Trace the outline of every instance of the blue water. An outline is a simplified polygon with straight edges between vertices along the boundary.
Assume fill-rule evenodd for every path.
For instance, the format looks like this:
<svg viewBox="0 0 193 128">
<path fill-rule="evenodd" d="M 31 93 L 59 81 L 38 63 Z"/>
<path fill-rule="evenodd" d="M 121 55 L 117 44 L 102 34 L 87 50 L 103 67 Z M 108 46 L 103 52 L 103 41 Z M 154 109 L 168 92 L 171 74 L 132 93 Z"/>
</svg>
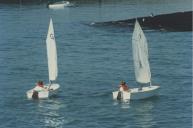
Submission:
<svg viewBox="0 0 193 128">
<path fill-rule="evenodd" d="M 192 32 L 168 32 L 149 30 L 145 31 L 149 46 L 150 61 L 152 76 L 152 83 L 159 84 L 161 88 L 158 96 L 146 100 L 134 101 L 127 103 L 122 103 L 113 101 L 111 92 L 116 89 L 120 80 L 124 79 L 130 87 L 136 87 L 134 75 L 131 44 L 131 39 L 132 33 L 127 28 L 107 27 L 93 27 L 87 24 L 94 22 L 125 19 L 140 16 L 149 15 L 152 11 L 157 14 L 191 10 L 192 1 L 188 0 L 181 2 L 178 0 L 176 2 L 170 1 L 141 0 L 133 1 L 122 0 L 118 2 L 114 0 L 108 0 L 101 3 L 85 1 L 81 2 L 77 1 L 78 6 L 74 8 L 68 8 L 61 10 L 48 10 L 44 5 L 8 5 L 0 4 L 0 84 L 0 128 L 33 128 L 37 127 L 46 128 L 191 128 L 192 122 L 192 36 Z M 43 80 L 48 83 L 46 47 L 45 41 L 50 17 L 52 17 L 54 23 L 58 52 L 58 63 L 59 69 L 58 82 L 61 86 L 60 90 L 57 96 L 46 100 L 33 101 L 26 98 L 25 92 L 33 87 L 37 80 Z"/>
</svg>

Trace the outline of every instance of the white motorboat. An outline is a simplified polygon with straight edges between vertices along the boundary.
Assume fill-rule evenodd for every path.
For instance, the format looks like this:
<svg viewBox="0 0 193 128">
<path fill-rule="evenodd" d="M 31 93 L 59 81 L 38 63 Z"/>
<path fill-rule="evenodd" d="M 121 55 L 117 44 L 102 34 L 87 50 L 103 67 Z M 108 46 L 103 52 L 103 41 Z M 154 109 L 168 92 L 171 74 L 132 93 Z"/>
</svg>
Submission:
<svg viewBox="0 0 193 128">
<path fill-rule="evenodd" d="M 61 9 L 66 7 L 70 7 L 74 5 L 68 1 L 59 1 L 61 2 L 50 3 L 48 4 L 48 8 L 53 9 Z"/>
<path fill-rule="evenodd" d="M 146 38 L 144 34 L 140 25 L 136 19 L 136 21 L 132 38 L 132 42 L 133 58 L 134 62 L 135 76 L 137 83 L 139 83 L 141 87 L 128 89 L 130 90 L 128 91 L 114 91 L 113 94 L 113 99 L 130 100 L 135 100 L 148 98 L 153 96 L 157 94 L 160 86 L 151 84 L 151 74 L 150 67 L 148 59 L 148 47 Z M 150 84 L 147 86 L 141 86 L 144 84 Z"/>
<path fill-rule="evenodd" d="M 60 85 L 54 82 L 57 78 L 58 74 L 57 59 L 57 52 L 55 39 L 54 32 L 53 23 L 51 18 L 50 21 L 47 37 L 46 41 L 47 49 L 48 66 L 49 78 L 49 84 L 46 84 L 44 87 L 36 89 L 38 88 L 36 87 L 26 92 L 28 100 L 29 99 L 35 98 L 38 99 L 42 99 L 47 98 L 53 94 L 59 89 Z"/>
</svg>

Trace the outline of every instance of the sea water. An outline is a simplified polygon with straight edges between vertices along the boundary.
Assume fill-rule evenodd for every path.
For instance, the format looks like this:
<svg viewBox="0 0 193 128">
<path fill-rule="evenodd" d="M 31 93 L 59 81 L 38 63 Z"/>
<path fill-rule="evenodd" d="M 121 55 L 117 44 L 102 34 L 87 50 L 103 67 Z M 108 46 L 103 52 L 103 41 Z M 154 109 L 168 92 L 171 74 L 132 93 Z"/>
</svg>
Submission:
<svg viewBox="0 0 193 128">
<path fill-rule="evenodd" d="M 51 10 L 47 9 L 45 4 L 22 5 L 16 4 L 0 4 L 0 96 L 0 128 L 32 128 L 36 127 L 47 128 L 190 128 L 192 124 L 192 52 L 192 32 L 174 32 L 154 30 L 148 30 L 144 31 L 148 41 L 149 53 L 152 78 L 152 83 L 160 86 L 159 95 L 146 100 L 132 101 L 127 103 L 117 102 L 112 100 L 112 91 L 117 89 L 120 80 L 125 80 L 130 87 L 137 87 L 135 80 L 134 69 L 132 55 L 132 47 L 131 43 L 132 33 L 128 28 L 120 28 L 112 26 L 108 27 L 104 26 L 99 28 L 91 25 L 91 23 L 132 18 L 139 16 L 147 16 L 152 13 L 157 14 L 169 13 L 183 11 L 189 11 L 192 9 L 190 0 L 183 1 L 143 0 L 122 0 L 118 1 L 114 0 L 102 1 L 81 1 L 74 1 L 77 6 L 60 10 Z M 48 83 L 48 73 L 46 49 L 46 38 L 50 16 L 53 18 L 58 54 L 58 66 L 59 72 L 57 81 L 61 87 L 57 95 L 46 100 L 28 100 L 26 96 L 26 91 L 34 87 L 36 81 L 41 80 Z"/>
</svg>

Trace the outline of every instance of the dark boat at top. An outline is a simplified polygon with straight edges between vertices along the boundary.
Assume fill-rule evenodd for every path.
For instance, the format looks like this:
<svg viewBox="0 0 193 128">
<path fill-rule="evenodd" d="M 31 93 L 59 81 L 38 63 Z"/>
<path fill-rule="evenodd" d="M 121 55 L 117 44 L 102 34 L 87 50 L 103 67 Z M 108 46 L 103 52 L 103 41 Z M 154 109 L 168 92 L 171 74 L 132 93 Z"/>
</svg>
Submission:
<svg viewBox="0 0 193 128">
<path fill-rule="evenodd" d="M 95 26 L 99 25 L 110 26 L 129 27 L 133 27 L 136 20 L 137 19 L 141 26 L 148 29 L 156 29 L 172 31 L 192 31 L 192 11 L 188 11 L 186 12 L 181 12 L 166 14 L 156 15 L 155 17 L 152 13 L 150 16 L 144 17 L 140 17 L 124 20 L 114 21 L 102 22 L 98 22 L 94 24 Z"/>
</svg>

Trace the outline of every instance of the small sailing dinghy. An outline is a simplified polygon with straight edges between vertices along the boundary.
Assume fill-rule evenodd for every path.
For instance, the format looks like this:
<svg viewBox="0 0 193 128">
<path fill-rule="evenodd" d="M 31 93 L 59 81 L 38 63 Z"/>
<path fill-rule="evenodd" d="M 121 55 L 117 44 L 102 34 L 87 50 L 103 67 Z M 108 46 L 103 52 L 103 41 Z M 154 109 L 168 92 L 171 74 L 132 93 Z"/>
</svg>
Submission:
<svg viewBox="0 0 193 128">
<path fill-rule="evenodd" d="M 48 2 L 48 6 L 47 4 L 48 8 L 53 9 L 61 9 L 65 7 L 70 7 L 74 5 L 68 1 L 59 1 L 61 2 L 49 3 Z"/>
<path fill-rule="evenodd" d="M 143 99 L 151 97 L 157 94 L 159 87 L 159 86 L 151 84 L 151 75 L 149 63 L 148 58 L 148 47 L 146 38 L 144 34 L 140 25 L 137 20 L 136 21 L 132 38 L 132 44 L 133 56 L 134 64 L 135 76 L 136 80 L 141 87 L 128 89 L 130 90 L 128 91 L 114 91 L 113 94 L 113 99 L 130 100 Z M 147 85 L 149 86 L 141 86 L 145 84 L 145 85 L 149 84 Z"/>
<path fill-rule="evenodd" d="M 42 88 L 38 87 L 36 87 L 28 91 L 27 92 L 27 97 L 30 99 L 34 98 L 37 99 L 42 99 L 47 98 L 53 94 L 59 89 L 60 85 L 54 82 L 57 78 L 58 73 L 57 60 L 57 52 L 55 39 L 54 32 L 53 24 L 52 19 L 50 19 L 50 23 L 49 25 L 47 37 L 46 41 L 47 49 L 48 66 L 49 78 L 49 84 L 44 85 Z"/>
</svg>

